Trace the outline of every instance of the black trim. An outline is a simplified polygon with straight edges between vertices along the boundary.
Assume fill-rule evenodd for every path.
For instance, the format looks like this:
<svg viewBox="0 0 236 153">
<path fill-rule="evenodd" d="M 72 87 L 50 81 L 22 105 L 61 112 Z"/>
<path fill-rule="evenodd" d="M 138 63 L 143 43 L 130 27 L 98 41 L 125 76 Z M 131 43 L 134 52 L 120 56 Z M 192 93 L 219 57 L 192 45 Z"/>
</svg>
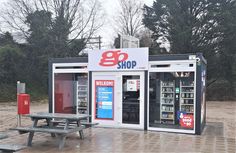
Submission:
<svg viewBox="0 0 236 153">
<path fill-rule="evenodd" d="M 195 53 L 197 54 L 192 53 L 192 54 L 190 53 L 188 54 L 171 54 L 155 55 L 150 55 L 149 57 L 149 61 L 161 61 L 176 60 L 189 60 L 189 56 L 192 55 L 196 55 L 196 57 L 199 57 L 204 64 L 207 64 L 207 62 L 205 58 L 204 58 L 202 53 Z"/>
<path fill-rule="evenodd" d="M 200 57 L 201 60 L 203 64 L 207 65 L 207 61 L 204 57 L 202 53 L 198 53 L 196 54 L 199 58 Z"/>
<path fill-rule="evenodd" d="M 48 60 L 52 63 L 88 63 L 88 57 L 69 57 L 71 58 L 67 57 L 69 58 L 52 58 Z"/>
<path fill-rule="evenodd" d="M 204 97 L 205 99 L 204 111 L 203 122 L 201 125 L 201 133 L 203 131 L 206 124 L 206 112 L 207 114 L 206 109 L 206 102 L 207 102 L 205 97 Z M 205 63 L 201 63 L 203 64 L 201 65 L 205 67 L 205 70 L 207 70 L 207 65 Z M 206 86 L 207 82 L 205 82 L 205 90 L 204 88 L 205 92 L 205 96 L 206 96 Z M 207 81 L 207 71 L 205 71 L 206 74 L 204 75 L 206 75 L 205 78 L 206 76 L 205 81 Z"/>
<path fill-rule="evenodd" d="M 93 102 L 92 95 L 92 88 L 93 90 L 92 86 L 93 82 L 92 81 L 92 73 L 90 70 L 88 74 L 89 74 L 89 90 L 88 88 L 89 92 L 89 115 L 93 115 L 92 112 L 92 100 Z M 92 122 L 92 117 L 90 117 L 89 120 L 89 122 Z"/>
<path fill-rule="evenodd" d="M 149 56 L 149 61 L 159 61 L 174 60 L 189 60 L 189 55 L 196 55 L 194 54 L 169 54 L 165 55 L 155 55 Z"/>
<path fill-rule="evenodd" d="M 198 121 L 197 124 L 199 129 L 198 130 L 196 134 L 199 134 L 200 135 L 204 129 L 206 122 L 206 100 L 205 103 L 204 108 L 203 112 L 204 110 L 203 122 L 201 122 L 201 116 L 202 118 L 201 113 L 202 106 L 201 108 L 202 101 L 202 92 L 205 92 L 201 90 L 203 89 L 202 84 L 203 86 L 202 81 L 202 73 L 204 66 L 206 71 L 207 69 L 207 62 L 205 58 L 204 58 L 202 53 L 197 53 L 196 55 L 200 60 L 201 61 L 197 62 L 197 75 L 198 73 L 197 78 L 198 84 L 197 84 L 199 89 L 197 90 L 198 94 L 197 95 L 198 101 L 198 105 L 199 105 L 197 109 L 199 113 L 198 117 Z M 205 89 L 202 90 L 206 90 L 206 86 Z M 205 75 L 207 75 L 206 73 Z"/>
<path fill-rule="evenodd" d="M 149 80 L 148 75 L 148 71 L 145 71 L 144 80 L 144 130 L 147 130 L 147 116 L 148 116 L 147 114 L 148 110 L 147 112 L 148 109 L 147 107 L 148 103 L 147 105 L 148 101 L 148 95 L 147 97 L 148 91 L 148 78 Z"/>
<path fill-rule="evenodd" d="M 52 69 L 52 63 L 53 65 L 52 61 L 49 60 L 48 65 L 48 93 L 49 97 L 48 95 L 49 99 L 49 103 L 48 101 L 49 109 L 49 113 L 52 113 L 52 72 L 53 74 Z"/>
<path fill-rule="evenodd" d="M 195 77 L 196 81 L 196 110 L 195 108 L 196 112 L 195 118 L 196 124 L 195 122 L 196 128 L 195 126 L 196 130 L 195 134 L 200 135 L 201 133 L 201 85 L 202 87 L 201 78 L 201 63 L 196 63 L 196 79 Z"/>
</svg>

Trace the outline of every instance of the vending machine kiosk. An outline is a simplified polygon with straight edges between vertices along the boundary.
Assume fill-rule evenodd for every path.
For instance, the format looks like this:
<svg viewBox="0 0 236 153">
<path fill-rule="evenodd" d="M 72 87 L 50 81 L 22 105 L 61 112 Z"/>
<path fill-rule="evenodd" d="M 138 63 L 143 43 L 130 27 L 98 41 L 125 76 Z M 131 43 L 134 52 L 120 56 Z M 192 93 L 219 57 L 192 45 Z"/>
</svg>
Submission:
<svg viewBox="0 0 236 153">
<path fill-rule="evenodd" d="M 79 62 L 78 63 L 78 58 L 67 58 L 63 59 L 54 59 L 50 60 L 49 65 L 49 73 L 50 71 L 49 78 L 49 111 L 53 113 L 57 113 L 80 114 L 84 114 L 84 113 L 88 114 L 89 109 L 88 94 L 88 73 L 87 66 L 88 62 L 87 58 L 79 58 Z"/>
<path fill-rule="evenodd" d="M 75 113 L 77 114 L 86 113 L 91 115 L 90 122 L 96 122 L 102 127 L 112 127 L 171 132 L 195 134 L 201 134 L 206 121 L 206 104 L 205 100 L 206 84 L 206 62 L 201 53 L 193 54 L 171 55 L 164 55 L 148 56 L 148 48 L 121 48 L 123 49 L 100 50 L 89 52 L 88 57 L 65 58 L 57 59 L 50 59 L 49 64 L 49 111 L 55 113 Z"/>
<path fill-rule="evenodd" d="M 151 130 L 186 133 L 200 134 L 205 124 L 206 118 L 206 104 L 205 100 L 206 82 L 206 61 L 201 54 L 196 54 L 194 55 L 169 55 L 153 56 L 149 57 L 149 84 L 148 121 L 148 129 Z"/>
</svg>

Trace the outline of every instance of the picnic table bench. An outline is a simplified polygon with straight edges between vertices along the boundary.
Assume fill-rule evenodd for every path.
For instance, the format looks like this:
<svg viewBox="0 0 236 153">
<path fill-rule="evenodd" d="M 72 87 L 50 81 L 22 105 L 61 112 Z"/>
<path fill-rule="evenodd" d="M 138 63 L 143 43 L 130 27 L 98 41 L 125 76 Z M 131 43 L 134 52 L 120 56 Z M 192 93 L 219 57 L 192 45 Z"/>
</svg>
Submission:
<svg viewBox="0 0 236 153">
<path fill-rule="evenodd" d="M 83 128 L 84 127 L 72 128 L 74 129 L 70 128 L 67 129 L 57 128 L 41 127 L 35 128 L 37 127 L 17 127 L 13 129 L 21 131 L 34 132 L 42 132 L 47 133 L 62 134 L 67 134 L 82 130 Z"/>
<path fill-rule="evenodd" d="M 95 123 L 87 122 L 84 121 L 82 122 L 81 123 L 82 126 L 83 124 L 84 128 L 88 128 L 92 127 L 96 125 L 98 125 L 98 123 Z M 51 122 L 55 125 L 64 125 L 65 121 L 61 120 L 54 120 Z M 70 125 L 72 126 L 78 124 L 75 122 L 71 122 Z"/>
<path fill-rule="evenodd" d="M 33 122 L 33 125 L 29 127 L 17 127 L 11 130 L 15 130 L 29 132 L 27 143 L 28 146 L 32 146 L 32 142 L 35 131 L 36 132 L 50 133 L 52 135 L 50 136 L 56 137 L 55 136 L 59 137 L 59 149 L 61 149 L 64 147 L 65 141 L 67 134 L 79 131 L 80 137 L 82 140 L 84 137 L 83 133 L 83 129 L 86 128 L 83 124 L 82 126 L 81 120 L 87 119 L 91 115 L 83 114 L 68 114 L 50 113 L 34 113 L 36 114 L 32 114 L 26 115 L 31 118 Z M 47 124 L 48 125 L 42 126 L 37 125 L 39 120 L 46 120 Z M 63 124 L 59 126 L 58 124 L 53 124 L 54 119 L 55 120 L 60 120 Z M 70 127 L 71 123 L 76 123 L 75 126 L 71 126 Z"/>
<path fill-rule="evenodd" d="M 26 146 L 14 144 L 0 144 L 0 152 L 3 151 L 3 152 L 12 153 L 18 151 L 19 151 L 26 148 Z"/>
<path fill-rule="evenodd" d="M 7 138 L 8 137 L 6 133 L 0 133 L 0 140 L 3 139 Z"/>
</svg>

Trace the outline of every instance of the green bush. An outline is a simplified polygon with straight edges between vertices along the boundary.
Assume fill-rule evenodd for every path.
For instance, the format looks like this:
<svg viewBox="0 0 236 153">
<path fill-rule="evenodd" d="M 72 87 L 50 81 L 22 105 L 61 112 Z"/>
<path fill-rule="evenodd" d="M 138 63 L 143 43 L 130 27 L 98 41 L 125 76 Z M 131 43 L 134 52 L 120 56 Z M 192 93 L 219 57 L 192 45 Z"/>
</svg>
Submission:
<svg viewBox="0 0 236 153">
<path fill-rule="evenodd" d="M 0 87 L 0 102 L 13 101 L 17 100 L 16 99 L 16 86 L 15 86 L 8 84 L 1 84 Z"/>
<path fill-rule="evenodd" d="M 3 102 L 16 101 L 16 82 L 14 85 L 8 84 L 1 84 L 0 87 L 0 102 Z M 30 85 L 26 84 L 26 93 L 30 95 L 31 101 L 36 101 L 44 99 L 48 99 L 47 89 L 46 91 L 43 87 L 32 85 Z"/>
</svg>

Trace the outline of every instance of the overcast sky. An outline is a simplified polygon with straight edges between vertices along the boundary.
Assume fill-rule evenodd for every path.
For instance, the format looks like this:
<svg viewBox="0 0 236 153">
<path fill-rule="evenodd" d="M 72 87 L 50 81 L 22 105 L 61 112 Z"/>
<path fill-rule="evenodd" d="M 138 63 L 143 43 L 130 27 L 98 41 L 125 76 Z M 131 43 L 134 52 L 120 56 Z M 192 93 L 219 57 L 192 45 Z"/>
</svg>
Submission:
<svg viewBox="0 0 236 153">
<path fill-rule="evenodd" d="M 101 40 L 103 41 L 103 45 L 105 48 L 109 48 L 110 47 L 109 45 L 113 44 L 114 39 L 117 33 L 115 32 L 113 27 L 115 27 L 112 25 L 113 17 L 117 14 L 115 14 L 117 11 L 118 0 L 100 0 L 102 4 L 103 8 L 104 8 L 107 15 L 107 21 L 106 23 L 100 31 L 99 34 L 100 35 L 104 38 Z M 152 6 L 153 2 L 153 0 L 140 0 L 145 4 L 149 6 Z"/>
</svg>

